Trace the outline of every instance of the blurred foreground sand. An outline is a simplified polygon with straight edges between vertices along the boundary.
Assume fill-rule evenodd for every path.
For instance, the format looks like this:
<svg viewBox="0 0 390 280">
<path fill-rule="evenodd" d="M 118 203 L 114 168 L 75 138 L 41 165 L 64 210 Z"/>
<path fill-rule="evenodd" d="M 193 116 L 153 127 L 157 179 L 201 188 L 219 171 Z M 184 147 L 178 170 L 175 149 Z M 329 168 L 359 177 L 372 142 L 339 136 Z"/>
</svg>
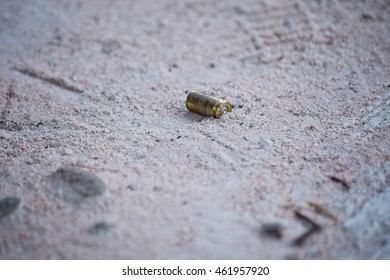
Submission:
<svg viewBox="0 0 390 280">
<path fill-rule="evenodd" d="M 1 0 L 0 8 L 0 258 L 7 259 L 182 259 L 333 259 L 390 258 L 390 105 L 390 1 L 249 1 L 23 1 Z M 185 110 L 186 89 L 203 91 L 227 99 L 235 105 L 233 111 L 220 119 L 204 118 Z M 306 217 L 316 224 L 315 230 L 305 238 L 298 239 L 314 226 L 301 217 Z"/>
</svg>

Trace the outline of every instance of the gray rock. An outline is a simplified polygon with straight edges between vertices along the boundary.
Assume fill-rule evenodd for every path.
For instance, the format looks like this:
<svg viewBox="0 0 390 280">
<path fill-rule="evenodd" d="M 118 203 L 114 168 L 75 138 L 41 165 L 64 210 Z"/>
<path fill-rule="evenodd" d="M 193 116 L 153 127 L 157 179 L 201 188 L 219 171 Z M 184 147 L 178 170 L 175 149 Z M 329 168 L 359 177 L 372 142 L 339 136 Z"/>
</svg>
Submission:
<svg viewBox="0 0 390 280">
<path fill-rule="evenodd" d="M 1 199 L 0 200 L 0 220 L 3 218 L 8 216 L 12 214 L 17 210 L 19 206 L 21 201 L 19 198 L 15 197 L 6 197 Z"/>
<path fill-rule="evenodd" d="M 95 175 L 91 173 L 85 171 L 70 167 L 62 167 L 55 172 L 52 177 L 52 183 L 54 187 L 60 186 L 64 188 L 70 189 L 78 194 L 83 197 L 93 197 L 101 195 L 105 192 L 107 188 L 103 181 Z"/>
<path fill-rule="evenodd" d="M 90 234 L 94 235 L 106 232 L 110 229 L 110 225 L 104 222 L 99 222 L 90 227 L 88 231 Z"/>
</svg>

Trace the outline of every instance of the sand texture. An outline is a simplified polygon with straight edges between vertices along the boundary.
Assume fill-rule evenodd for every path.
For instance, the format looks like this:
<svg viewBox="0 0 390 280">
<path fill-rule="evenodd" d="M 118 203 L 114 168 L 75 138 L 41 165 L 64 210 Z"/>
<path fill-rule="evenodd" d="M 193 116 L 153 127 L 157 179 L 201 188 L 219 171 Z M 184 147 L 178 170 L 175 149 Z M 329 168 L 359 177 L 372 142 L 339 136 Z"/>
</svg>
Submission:
<svg viewBox="0 0 390 280">
<path fill-rule="evenodd" d="M 268 0 L 122 1 L 0 0 L 0 259 L 390 259 L 390 2 L 386 0 L 369 1 L 335 0 L 272 1 Z M 202 117 L 186 110 L 186 90 L 195 90 L 226 99 L 234 105 L 233 111 L 218 119 Z"/>
</svg>

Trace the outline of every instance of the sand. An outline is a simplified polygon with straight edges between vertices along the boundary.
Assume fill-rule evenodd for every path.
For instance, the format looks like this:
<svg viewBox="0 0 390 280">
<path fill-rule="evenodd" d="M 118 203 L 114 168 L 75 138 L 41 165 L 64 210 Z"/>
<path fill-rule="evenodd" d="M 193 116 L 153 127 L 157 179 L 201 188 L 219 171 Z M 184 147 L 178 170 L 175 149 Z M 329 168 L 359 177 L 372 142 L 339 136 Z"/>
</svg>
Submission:
<svg viewBox="0 0 390 280">
<path fill-rule="evenodd" d="M 390 259 L 390 59 L 390 1 L 266 1 L 205 1 L 83 1 L 1 0 L 0 8 L 0 259 Z M 194 90 L 227 99 L 234 105 L 233 111 L 218 119 L 201 117 L 185 108 L 186 90 Z"/>
</svg>

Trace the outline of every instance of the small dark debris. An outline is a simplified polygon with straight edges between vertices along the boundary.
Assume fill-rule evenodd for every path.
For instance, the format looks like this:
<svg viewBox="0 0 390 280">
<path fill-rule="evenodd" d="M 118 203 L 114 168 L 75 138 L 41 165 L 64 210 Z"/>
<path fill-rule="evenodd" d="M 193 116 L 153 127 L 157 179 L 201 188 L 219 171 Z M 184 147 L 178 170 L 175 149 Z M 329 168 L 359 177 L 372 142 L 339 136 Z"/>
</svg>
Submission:
<svg viewBox="0 0 390 280">
<path fill-rule="evenodd" d="M 298 237 L 293 241 L 293 245 L 298 246 L 299 246 L 303 245 L 306 240 L 313 234 L 317 232 L 321 231 L 321 226 L 305 215 L 300 212 L 301 211 L 296 210 L 294 213 L 296 218 L 308 225 L 308 230 Z"/>
<path fill-rule="evenodd" d="M 273 32 L 275 36 L 279 39 L 283 36 L 283 33 L 282 33 L 278 31 L 275 31 Z"/>
<path fill-rule="evenodd" d="M 282 239 L 283 235 L 283 227 L 281 224 L 275 223 L 267 223 L 262 225 L 260 230 L 261 234 L 261 235 L 272 238 L 277 239 Z"/>
<path fill-rule="evenodd" d="M 302 246 L 307 239 L 308 238 L 313 234 L 319 231 L 319 229 L 317 228 L 311 228 L 293 241 L 293 245 L 298 246 Z"/>
<path fill-rule="evenodd" d="M 367 21 L 371 21 L 375 18 L 370 14 L 366 13 L 362 13 L 361 18 L 362 16 L 362 19 Z"/>
<path fill-rule="evenodd" d="M 110 229 L 111 226 L 104 222 L 98 222 L 89 228 L 88 232 L 93 235 L 94 235 L 106 232 Z"/>
<path fill-rule="evenodd" d="M 180 139 L 181 137 L 181 135 L 179 135 L 179 137 L 178 135 L 176 139 Z"/>
<path fill-rule="evenodd" d="M 172 70 L 173 69 L 177 69 L 178 67 L 179 66 L 175 63 L 174 63 L 170 65 L 169 64 L 168 71 L 171 72 Z"/>
<path fill-rule="evenodd" d="M 320 226 L 315 222 L 311 219 L 297 210 L 297 211 L 294 212 L 295 216 L 295 217 L 311 226 L 311 227 L 315 227 L 320 228 Z"/>
<path fill-rule="evenodd" d="M 244 106 L 245 105 L 240 105 L 242 104 L 238 105 L 238 108 L 243 108 Z"/>
<path fill-rule="evenodd" d="M 250 40 L 254 49 L 257 50 L 261 49 L 261 47 L 258 43 L 256 38 L 255 37 L 251 37 Z"/>
<path fill-rule="evenodd" d="M 349 86 L 348 89 L 355 93 L 358 93 L 358 91 L 355 87 L 351 86 Z"/>
<path fill-rule="evenodd" d="M 128 185 L 127 188 L 128 189 L 132 191 L 136 191 L 137 189 L 137 187 L 133 185 Z"/>
<path fill-rule="evenodd" d="M 0 200 L 0 220 L 3 218 L 8 216 L 14 213 L 18 208 L 20 204 L 21 201 L 22 200 L 16 197 L 6 197 L 1 199 Z"/>
<path fill-rule="evenodd" d="M 155 142 L 161 142 L 161 140 L 157 139 L 155 139 Z"/>
<path fill-rule="evenodd" d="M 348 184 L 343 180 L 337 177 L 333 176 L 328 176 L 329 179 L 336 183 L 338 183 L 342 185 L 343 189 L 343 190 L 348 191 L 350 190 L 350 188 L 349 184 Z"/>
<path fill-rule="evenodd" d="M 243 125 L 243 122 L 242 122 L 238 125 Z"/>
<path fill-rule="evenodd" d="M 210 63 L 209 66 L 209 68 L 213 68 L 212 69 L 216 67 L 215 63 Z"/>
</svg>

